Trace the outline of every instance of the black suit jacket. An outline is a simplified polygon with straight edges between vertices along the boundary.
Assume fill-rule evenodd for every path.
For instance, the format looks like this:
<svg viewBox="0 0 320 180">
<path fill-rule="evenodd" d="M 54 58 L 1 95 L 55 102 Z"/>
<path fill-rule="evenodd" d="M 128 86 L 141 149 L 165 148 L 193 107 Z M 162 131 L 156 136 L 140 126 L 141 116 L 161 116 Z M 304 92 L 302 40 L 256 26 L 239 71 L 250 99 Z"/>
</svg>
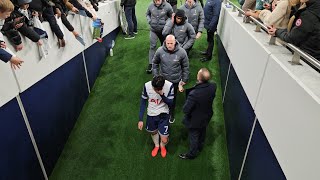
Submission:
<svg viewBox="0 0 320 180">
<path fill-rule="evenodd" d="M 183 110 L 185 114 L 185 116 L 183 120 L 183 124 L 188 128 L 202 128 L 208 125 L 209 122 L 213 114 L 213 109 L 212 107 L 214 98 L 215 98 L 216 89 L 216 85 L 213 83 L 201 83 L 196 85 L 192 88 L 187 90 L 187 98 L 185 103 L 183 107 Z"/>
</svg>

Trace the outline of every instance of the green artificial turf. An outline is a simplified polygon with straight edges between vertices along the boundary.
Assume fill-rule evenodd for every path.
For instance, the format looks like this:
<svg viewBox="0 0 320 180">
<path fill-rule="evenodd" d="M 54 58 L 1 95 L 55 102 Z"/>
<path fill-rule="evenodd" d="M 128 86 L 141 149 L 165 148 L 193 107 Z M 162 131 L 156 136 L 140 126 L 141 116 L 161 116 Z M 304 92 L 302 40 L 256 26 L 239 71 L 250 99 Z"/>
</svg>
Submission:
<svg viewBox="0 0 320 180">
<path fill-rule="evenodd" d="M 149 33 L 145 16 L 145 12 L 150 1 L 144 0 L 138 0 L 136 10 L 138 21 L 138 34 L 134 40 L 125 40 L 120 32 L 117 38 L 113 57 L 108 57 L 102 68 L 88 99 L 57 163 L 50 179 L 139 179 L 181 179 L 226 180 L 230 179 L 225 132 L 223 111 L 220 82 L 219 65 L 217 59 L 217 48 L 213 61 L 203 63 L 199 61 L 200 56 L 199 51 L 206 49 L 206 33 L 202 35 L 201 39 L 197 40 L 190 54 L 190 80 L 186 87 L 190 87 L 195 84 L 197 71 L 202 67 L 207 67 L 212 71 L 213 79 L 218 85 L 217 94 L 214 105 L 214 116 L 209 125 L 207 132 L 206 146 L 199 156 L 193 160 L 181 160 L 178 155 L 188 150 L 188 137 L 187 132 L 181 122 L 183 115 L 181 111 L 185 97 L 183 93 L 179 93 L 176 110 L 176 122 L 170 126 L 170 140 L 167 146 L 168 153 L 166 158 L 162 158 L 159 153 L 155 158 L 151 158 L 151 151 L 154 145 L 150 136 L 146 131 L 139 131 L 137 127 L 140 99 L 143 84 L 151 79 L 152 75 L 145 74 L 145 70 L 148 63 Z"/>
</svg>

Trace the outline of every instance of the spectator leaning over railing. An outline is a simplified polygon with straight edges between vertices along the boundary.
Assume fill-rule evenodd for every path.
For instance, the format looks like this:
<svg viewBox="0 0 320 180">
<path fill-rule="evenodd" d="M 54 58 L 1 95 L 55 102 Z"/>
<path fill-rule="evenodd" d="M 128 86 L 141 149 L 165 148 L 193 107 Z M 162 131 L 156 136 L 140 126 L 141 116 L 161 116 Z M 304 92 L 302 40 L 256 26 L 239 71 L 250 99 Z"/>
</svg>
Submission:
<svg viewBox="0 0 320 180">
<path fill-rule="evenodd" d="M 278 29 L 272 26 L 268 26 L 268 33 L 273 36 L 276 36 L 286 42 L 291 43 L 300 48 L 304 51 L 320 61 L 320 4 L 320 0 L 300 0 L 301 3 L 306 3 L 306 7 L 298 10 L 295 14 L 295 18 L 293 22 L 294 25 L 290 31 L 286 29 Z"/>
<path fill-rule="evenodd" d="M 186 0 L 186 3 L 179 8 L 183 10 L 184 10 L 189 22 L 193 27 L 195 31 L 196 35 L 196 39 L 199 39 L 201 36 L 204 26 L 204 13 L 202 8 L 200 4 L 197 0 Z"/>
<path fill-rule="evenodd" d="M 6 51 L 6 44 L 4 41 L 2 33 L 0 33 L 0 60 L 4 61 L 5 62 L 9 62 L 10 60 L 11 66 L 11 67 L 15 69 L 16 67 L 19 68 L 23 62 L 21 59 L 16 56 L 14 56 Z M 10 0 L 1 0 L 0 3 L 0 27 L 1 29 L 3 25 L 6 18 L 8 18 L 13 10 L 14 10 L 14 6 Z"/>
<path fill-rule="evenodd" d="M 255 11 L 249 10 L 244 14 L 247 16 L 251 16 L 257 19 L 259 19 L 265 24 L 268 26 L 272 25 L 277 28 L 282 29 L 286 29 L 288 26 L 288 24 L 291 12 L 292 7 L 295 6 L 300 3 L 300 0 L 280 0 L 276 2 L 276 6 L 275 7 L 272 11 L 265 9 L 261 11 Z"/>
<path fill-rule="evenodd" d="M 24 36 L 36 43 L 40 46 L 43 44 L 38 33 L 34 31 L 32 27 L 33 25 L 33 21 L 32 19 L 34 15 L 28 8 L 29 8 L 29 3 L 33 0 L 17 0 L 15 6 L 16 6 L 14 10 L 9 17 L 5 20 L 5 23 L 2 29 L 2 30 L 9 40 L 14 46 L 16 51 L 19 51 L 23 49 L 22 39 L 19 33 L 17 32 L 19 32 Z"/>
<path fill-rule="evenodd" d="M 51 28 L 54 33 L 58 38 L 58 43 L 59 47 L 63 47 L 65 46 L 65 42 L 64 35 L 60 28 L 54 15 L 54 11 L 53 8 L 54 4 L 52 1 L 48 0 L 33 0 L 30 4 L 30 9 L 34 11 L 36 11 L 40 13 L 40 17 L 42 16 L 49 24 Z"/>
<path fill-rule="evenodd" d="M 68 20 L 67 18 L 68 10 L 67 6 L 68 6 L 72 7 L 70 9 L 74 8 L 73 7 L 73 5 L 66 0 L 53 0 L 53 1 L 55 4 L 54 8 L 55 14 L 59 17 L 57 18 L 61 18 L 61 20 L 64 25 L 75 37 L 79 36 L 79 34 L 74 28 Z M 79 11 L 74 11 L 77 12 Z"/>
</svg>

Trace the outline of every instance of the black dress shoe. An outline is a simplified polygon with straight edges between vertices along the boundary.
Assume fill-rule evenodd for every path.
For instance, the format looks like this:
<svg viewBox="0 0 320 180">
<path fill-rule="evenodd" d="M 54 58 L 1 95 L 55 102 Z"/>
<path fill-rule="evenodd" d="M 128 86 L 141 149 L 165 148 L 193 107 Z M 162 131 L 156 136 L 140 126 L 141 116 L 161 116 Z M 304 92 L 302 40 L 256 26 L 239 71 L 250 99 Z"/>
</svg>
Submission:
<svg viewBox="0 0 320 180">
<path fill-rule="evenodd" d="M 201 56 L 202 55 L 206 55 L 205 56 L 207 55 L 207 51 L 200 51 Z"/>
<path fill-rule="evenodd" d="M 195 157 L 194 156 L 190 156 L 185 153 L 183 153 L 178 156 L 182 159 L 194 159 Z"/>
<path fill-rule="evenodd" d="M 206 62 L 211 60 L 213 58 L 208 57 L 204 57 L 199 60 L 202 62 Z"/>
<path fill-rule="evenodd" d="M 149 64 L 147 69 L 146 70 L 147 74 L 151 74 L 152 72 L 152 64 Z"/>
</svg>

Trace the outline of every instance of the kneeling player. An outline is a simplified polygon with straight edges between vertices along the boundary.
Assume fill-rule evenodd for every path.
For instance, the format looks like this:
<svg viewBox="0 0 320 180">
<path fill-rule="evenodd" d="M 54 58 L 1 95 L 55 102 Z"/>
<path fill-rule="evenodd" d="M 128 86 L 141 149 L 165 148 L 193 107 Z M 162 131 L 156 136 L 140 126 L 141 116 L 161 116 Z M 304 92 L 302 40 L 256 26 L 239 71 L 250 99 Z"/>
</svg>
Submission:
<svg viewBox="0 0 320 180">
<path fill-rule="evenodd" d="M 174 92 L 174 88 L 172 83 L 166 80 L 165 80 L 163 76 L 155 76 L 152 81 L 145 83 L 142 94 L 141 99 L 140 112 L 139 116 L 138 129 L 142 130 L 143 126 L 143 116 L 145 111 L 147 99 L 148 100 L 146 130 L 151 133 L 151 136 L 155 145 L 154 149 L 153 149 L 151 154 L 154 158 L 156 156 L 160 146 L 161 152 L 161 156 L 165 157 L 167 152 L 165 146 L 168 142 L 169 130 L 169 107 L 173 104 Z M 159 146 L 159 136 L 160 134 L 161 141 Z"/>
</svg>

